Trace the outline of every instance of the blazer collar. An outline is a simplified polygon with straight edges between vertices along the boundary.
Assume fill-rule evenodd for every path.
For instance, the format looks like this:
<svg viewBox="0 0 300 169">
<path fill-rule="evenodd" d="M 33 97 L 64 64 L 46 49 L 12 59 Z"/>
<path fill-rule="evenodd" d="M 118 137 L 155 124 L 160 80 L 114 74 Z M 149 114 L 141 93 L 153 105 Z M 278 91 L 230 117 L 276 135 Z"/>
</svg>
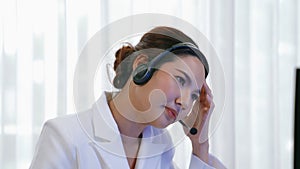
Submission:
<svg viewBox="0 0 300 169">
<path fill-rule="evenodd" d="M 92 119 L 94 134 L 95 137 L 100 139 L 104 139 L 104 141 L 112 141 L 118 138 L 119 138 L 120 134 L 118 127 L 114 119 L 110 109 L 108 105 L 107 96 L 106 98 L 106 93 L 103 93 L 101 96 L 94 105 L 93 108 L 93 117 Z"/>
</svg>

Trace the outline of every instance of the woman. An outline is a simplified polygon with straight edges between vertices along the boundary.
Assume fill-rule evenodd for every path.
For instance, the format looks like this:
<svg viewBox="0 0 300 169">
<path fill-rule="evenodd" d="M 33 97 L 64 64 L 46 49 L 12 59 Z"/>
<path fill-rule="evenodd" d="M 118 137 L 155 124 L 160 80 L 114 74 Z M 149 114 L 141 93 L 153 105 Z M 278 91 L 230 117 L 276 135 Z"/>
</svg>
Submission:
<svg viewBox="0 0 300 169">
<path fill-rule="evenodd" d="M 65 169 L 78 168 L 98 168 L 103 169 L 110 168 L 114 169 L 125 168 L 131 169 L 136 168 L 157 168 L 161 169 L 176 168 L 176 163 L 172 161 L 174 154 L 174 146 L 168 132 L 165 128 L 176 121 L 180 121 L 184 125 L 185 132 L 188 126 L 193 126 L 198 132 L 191 134 L 187 134 L 191 141 L 193 149 L 189 168 L 210 169 L 214 167 L 223 167 L 220 162 L 208 154 L 209 146 L 207 136 L 207 129 L 206 125 L 214 106 L 210 89 L 205 82 L 209 69 L 206 59 L 196 46 L 195 42 L 179 30 L 168 27 L 157 27 L 144 34 L 137 46 L 129 44 L 119 49 L 116 53 L 116 59 L 114 65 L 116 76 L 113 83 L 120 91 L 116 93 L 104 92 L 91 109 L 84 112 L 54 119 L 46 122 L 42 131 L 32 163 L 30 168 L 61 168 Z"/>
</svg>

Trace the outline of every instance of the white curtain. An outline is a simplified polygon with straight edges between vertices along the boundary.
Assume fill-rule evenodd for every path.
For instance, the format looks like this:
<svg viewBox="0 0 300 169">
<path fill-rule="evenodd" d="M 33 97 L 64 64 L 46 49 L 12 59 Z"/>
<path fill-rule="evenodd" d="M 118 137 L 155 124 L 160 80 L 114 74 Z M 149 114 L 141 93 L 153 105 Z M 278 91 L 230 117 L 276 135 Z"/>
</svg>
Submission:
<svg viewBox="0 0 300 169">
<path fill-rule="evenodd" d="M 225 85 L 225 102 L 220 121 L 210 139 L 211 153 L 218 157 L 228 168 L 259 169 L 293 169 L 293 127 L 294 87 L 295 67 L 300 66 L 300 35 L 298 31 L 300 26 L 300 3 L 296 0 L 163 0 L 126 0 L 120 1 L 112 0 L 0 0 L 0 51 L 1 55 L 0 62 L 0 168 L 7 169 L 15 169 L 28 168 L 33 154 L 34 148 L 44 122 L 51 118 L 74 112 L 72 95 L 74 71 L 77 58 L 85 44 L 96 32 L 108 24 L 126 16 L 145 13 L 160 13 L 178 17 L 190 23 L 199 29 L 211 42 L 215 48 L 224 71 L 225 79 L 225 84 L 220 84 L 212 78 L 212 82 L 219 86 L 213 93 Z"/>
</svg>

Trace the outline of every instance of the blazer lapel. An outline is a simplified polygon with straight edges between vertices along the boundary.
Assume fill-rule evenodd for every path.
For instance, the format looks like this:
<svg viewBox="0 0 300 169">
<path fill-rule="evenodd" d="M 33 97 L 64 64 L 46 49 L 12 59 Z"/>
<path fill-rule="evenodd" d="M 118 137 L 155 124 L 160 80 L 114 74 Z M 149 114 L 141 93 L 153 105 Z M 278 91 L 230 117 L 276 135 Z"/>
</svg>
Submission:
<svg viewBox="0 0 300 169">
<path fill-rule="evenodd" d="M 92 145 L 96 152 L 99 160 L 106 166 L 111 169 L 120 168 L 125 169 L 129 169 L 127 158 L 125 153 L 120 135 L 117 125 L 114 120 L 111 114 L 104 93 L 96 103 L 93 108 L 93 116 L 92 120 L 94 137 Z"/>
<path fill-rule="evenodd" d="M 95 150 L 98 157 L 98 159 L 101 163 L 102 166 L 106 166 L 102 168 L 109 169 L 118 169 L 120 168 L 125 169 L 129 169 L 129 167 L 128 162 L 123 149 L 122 144 L 122 143 L 118 141 L 118 143 L 113 141 L 111 142 L 100 142 L 94 143 L 91 145 L 94 149 Z"/>
</svg>

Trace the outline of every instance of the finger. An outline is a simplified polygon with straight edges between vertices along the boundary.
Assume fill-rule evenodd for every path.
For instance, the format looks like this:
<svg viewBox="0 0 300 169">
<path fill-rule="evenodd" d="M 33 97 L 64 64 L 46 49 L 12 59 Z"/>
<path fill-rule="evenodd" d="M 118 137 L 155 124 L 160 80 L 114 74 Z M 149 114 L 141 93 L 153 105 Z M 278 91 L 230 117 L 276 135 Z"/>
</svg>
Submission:
<svg viewBox="0 0 300 169">
<path fill-rule="evenodd" d="M 205 89 L 206 88 L 202 87 L 200 93 L 200 100 L 198 101 L 202 102 L 206 100 L 206 98 L 207 94 Z"/>
<path fill-rule="evenodd" d="M 207 95 L 206 94 L 206 98 L 203 104 L 204 108 L 206 108 L 210 109 L 211 105 L 213 102 L 213 100 L 211 96 Z"/>
<path fill-rule="evenodd" d="M 205 81 L 203 85 L 201 88 L 200 94 L 202 95 L 206 95 L 207 92 L 206 87 L 207 89 Z"/>
<path fill-rule="evenodd" d="M 208 95 L 204 96 L 203 96 L 200 101 L 201 106 L 200 104 L 202 111 L 203 109 L 204 113 L 208 111 L 210 109 L 212 101 L 212 98 Z"/>
<path fill-rule="evenodd" d="M 202 87 L 203 88 L 205 89 L 202 89 L 206 91 L 204 92 L 209 95 L 211 97 L 213 97 L 212 92 L 210 88 L 207 84 L 205 81 Z"/>
</svg>

